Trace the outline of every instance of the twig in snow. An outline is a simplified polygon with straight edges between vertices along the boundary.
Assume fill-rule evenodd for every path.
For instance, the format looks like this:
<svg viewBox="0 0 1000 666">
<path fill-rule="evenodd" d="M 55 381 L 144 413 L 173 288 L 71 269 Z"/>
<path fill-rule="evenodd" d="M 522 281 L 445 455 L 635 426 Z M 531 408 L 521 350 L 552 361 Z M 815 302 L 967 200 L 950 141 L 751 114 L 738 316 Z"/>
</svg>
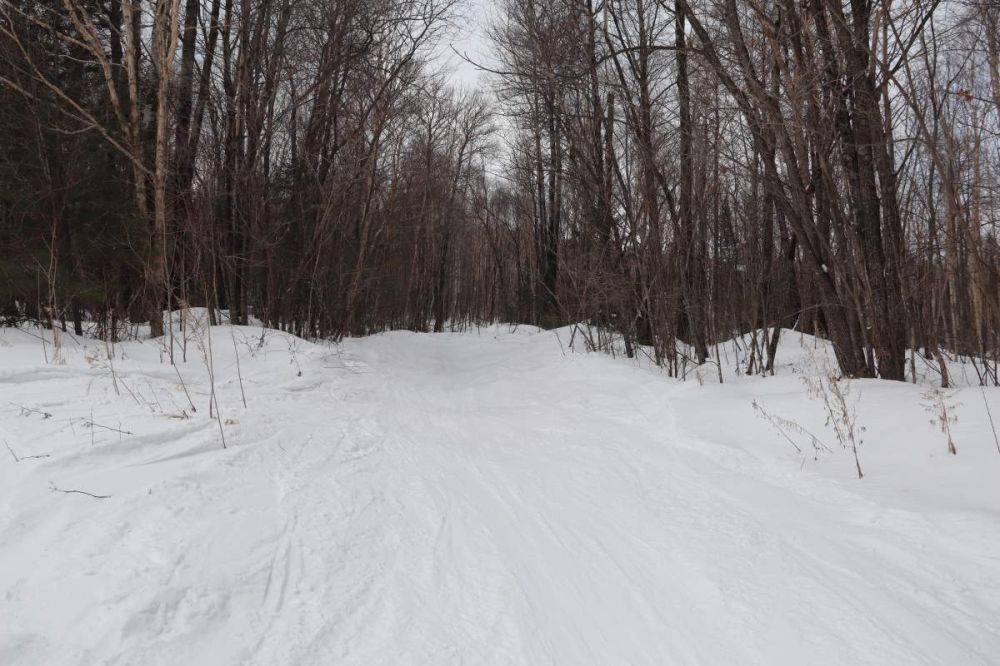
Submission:
<svg viewBox="0 0 1000 666">
<path fill-rule="evenodd" d="M 211 340 L 211 322 L 202 320 L 197 318 L 192 333 L 196 344 L 201 353 L 208 374 L 210 385 L 210 392 L 208 404 L 209 408 L 209 418 L 215 418 L 218 423 L 223 449 L 227 448 L 221 416 L 219 409 L 215 386 L 214 363 Z"/>
<path fill-rule="evenodd" d="M 174 368 L 182 387 L 186 397 L 193 412 L 198 412 L 192 400 L 187 388 L 186 384 L 180 374 L 177 365 L 173 363 L 173 368 Z M 185 350 L 185 356 L 186 354 L 186 348 Z"/>
<path fill-rule="evenodd" d="M 51 344 L 41 335 L 39 335 L 23 328 L 18 327 L 18 330 L 22 333 L 29 336 L 37 338 L 41 340 L 43 344 Z"/>
<path fill-rule="evenodd" d="M 863 479 L 858 450 L 863 441 L 864 426 L 858 422 L 856 408 L 860 401 L 860 393 L 853 401 L 849 400 L 851 385 L 849 380 L 841 378 L 830 368 L 825 358 L 809 352 L 813 363 L 820 371 L 815 378 L 806 377 L 802 378 L 808 389 L 810 396 L 822 402 L 826 409 L 827 417 L 826 425 L 831 427 L 842 447 L 850 449 L 853 453 L 858 479 Z"/>
<path fill-rule="evenodd" d="M 217 396 L 213 393 L 209 400 L 215 402 L 215 414 L 219 429 L 223 449 L 226 449 L 227 447 L 221 415 L 218 404 Z M 210 403 L 210 412 L 211 410 L 211 401 Z"/>
<path fill-rule="evenodd" d="M 158 409 L 162 412 L 163 410 L 162 405 L 161 405 L 154 389 L 150 381 L 147 378 L 147 384 L 152 394 L 154 402 L 155 402 Z"/>
<path fill-rule="evenodd" d="M 100 358 L 98 350 L 88 351 L 85 355 L 85 359 L 89 364 L 98 368 L 107 368 L 111 375 L 114 389 L 117 396 L 120 396 L 117 377 L 113 364 L 114 352 L 113 347 L 109 346 L 109 342 L 106 338 L 104 341 L 104 350 L 106 359 L 106 363 Z"/>
<path fill-rule="evenodd" d="M 763 405 L 756 400 L 752 400 L 752 406 L 756 413 L 774 427 L 800 454 L 803 450 L 798 446 L 788 433 L 789 430 L 809 439 L 814 451 L 814 460 L 821 451 L 829 452 L 833 450 L 810 431 L 796 421 L 784 418 L 767 410 Z"/>
<path fill-rule="evenodd" d="M 23 416 L 27 416 L 33 413 L 41 415 L 43 419 L 47 419 L 53 416 L 51 413 L 36 409 L 32 408 L 13 402 L 9 402 L 9 404 L 16 406 L 20 409 Z"/>
<path fill-rule="evenodd" d="M 770 423 L 798 453 L 802 453 L 802 450 L 786 432 L 780 423 L 755 400 L 751 403 L 753 408 L 759 415 Z"/>
<path fill-rule="evenodd" d="M 83 426 L 92 428 L 97 427 L 114 432 L 125 435 L 133 435 L 134 433 L 130 431 L 123 430 L 119 428 L 116 428 L 97 423 L 92 420 L 83 422 Z"/>
<path fill-rule="evenodd" d="M 557 331 L 553 330 L 553 334 L 554 334 L 560 346 L 561 352 L 564 357 L 566 353 L 566 352 L 560 337 Z"/>
<path fill-rule="evenodd" d="M 922 394 L 925 409 L 932 414 L 931 424 L 940 427 L 941 431 L 946 437 L 948 452 L 953 455 L 957 454 L 956 446 L 951 433 L 951 425 L 957 422 L 957 418 L 954 414 L 958 404 L 952 401 L 953 395 L 943 389 L 934 388 Z"/>
<path fill-rule="evenodd" d="M 987 413 L 998 452 L 1000 454 L 1000 437 L 998 437 L 997 431 L 994 422 L 991 411 L 989 407 L 984 388 L 981 384 L 980 388 L 984 403 L 985 408 Z"/>
<path fill-rule="evenodd" d="M 138 406 L 142 406 L 143 404 L 136 395 L 134 391 L 130 388 L 124 378 L 119 378 L 121 379 L 117 379 L 117 383 L 121 385 L 129 394 Z"/>
<path fill-rule="evenodd" d="M 98 495 L 85 491 L 73 489 L 63 489 L 59 488 L 50 482 L 50 488 L 52 491 L 67 494 L 82 494 L 97 499 L 107 499 L 112 497 L 109 495 Z"/>
<path fill-rule="evenodd" d="M 52 454 L 35 454 L 37 455 L 22 456 L 20 459 L 21 460 L 50 458 Z"/>
<path fill-rule="evenodd" d="M 4 443 L 6 447 L 16 462 L 20 462 L 24 460 L 33 459 L 37 459 L 48 458 L 52 456 L 49 454 L 43 454 L 24 456 L 18 456 L 9 444 L 5 438 Z"/>
<path fill-rule="evenodd" d="M 296 338 L 290 336 L 286 338 L 286 343 L 288 346 L 290 359 L 290 363 L 295 363 L 297 370 L 297 376 L 302 376 L 302 370 L 297 358 L 297 347 Z"/>
<path fill-rule="evenodd" d="M 230 323 L 230 332 L 234 350 L 238 377 L 241 393 L 242 400 L 245 410 L 247 407 L 246 398 L 244 388 L 241 371 L 239 352 L 237 347 L 232 325 Z"/>
</svg>

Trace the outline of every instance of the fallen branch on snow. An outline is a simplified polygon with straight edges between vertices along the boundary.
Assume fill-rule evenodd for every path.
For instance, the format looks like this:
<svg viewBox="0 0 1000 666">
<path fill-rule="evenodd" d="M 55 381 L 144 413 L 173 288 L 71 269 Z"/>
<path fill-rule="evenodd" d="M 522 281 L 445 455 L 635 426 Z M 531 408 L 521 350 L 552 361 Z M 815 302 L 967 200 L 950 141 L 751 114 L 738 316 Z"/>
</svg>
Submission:
<svg viewBox="0 0 1000 666">
<path fill-rule="evenodd" d="M 24 460 L 33 459 L 49 458 L 52 455 L 48 454 L 43 454 L 24 456 L 18 456 L 6 440 L 4 440 L 4 444 L 16 462 L 18 463 Z"/>
<path fill-rule="evenodd" d="M 82 494 L 97 499 L 107 499 L 112 497 L 109 495 L 98 495 L 86 491 L 71 489 L 63 489 L 59 488 L 50 482 L 50 488 L 52 491 L 67 494 Z"/>
</svg>

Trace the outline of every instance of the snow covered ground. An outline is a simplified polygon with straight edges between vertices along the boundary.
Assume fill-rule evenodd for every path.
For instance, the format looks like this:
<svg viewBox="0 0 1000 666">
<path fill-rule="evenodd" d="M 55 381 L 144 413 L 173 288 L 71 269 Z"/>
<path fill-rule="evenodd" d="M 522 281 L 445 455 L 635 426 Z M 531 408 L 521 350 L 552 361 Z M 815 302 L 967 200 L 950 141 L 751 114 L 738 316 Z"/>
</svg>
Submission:
<svg viewBox="0 0 1000 666">
<path fill-rule="evenodd" d="M 36 330 L 0 329 L 0 660 L 0 664 L 892 664 L 985 664 L 1000 661 L 1000 459 L 985 404 L 1000 421 L 1000 390 L 966 387 L 949 396 L 957 455 L 948 455 L 945 435 L 930 421 L 928 387 L 872 381 L 851 381 L 864 479 L 825 421 L 825 403 L 810 396 L 801 377 L 817 376 L 823 345 L 796 333 L 785 334 L 776 378 L 745 378 L 726 370 L 724 383 L 672 380 L 647 365 L 567 349 L 569 334 L 497 327 L 455 334 L 392 333 L 325 346 L 260 328 L 223 326 L 191 334 L 174 370 L 154 341 L 105 344 L 66 336 L 63 365 L 53 363 Z M 221 419 L 208 416 L 213 382 Z"/>
</svg>

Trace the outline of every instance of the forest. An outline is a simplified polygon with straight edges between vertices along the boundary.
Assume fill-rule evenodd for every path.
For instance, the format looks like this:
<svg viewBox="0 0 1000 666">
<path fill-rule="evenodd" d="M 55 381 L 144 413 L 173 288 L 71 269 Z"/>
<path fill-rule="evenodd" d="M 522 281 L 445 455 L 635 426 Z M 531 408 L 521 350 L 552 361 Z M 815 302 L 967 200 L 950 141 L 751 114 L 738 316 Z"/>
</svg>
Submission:
<svg viewBox="0 0 1000 666">
<path fill-rule="evenodd" d="M 1000 644 L 1000 0 L 0 0 L 0 666 L 541 665 L 658 666 L 943 664 L 997 666 Z"/>
<path fill-rule="evenodd" d="M 489 4 L 486 61 L 475 61 L 487 83 L 477 89 L 452 86 L 439 58 L 462 15 L 477 9 L 450 0 L 0 0 L 0 319 L 80 331 L 87 322 L 104 339 L 128 339 L 144 321 L 153 337 L 165 334 L 161 312 L 195 306 L 313 339 L 334 339 L 394 329 L 433 331 L 492 322 L 528 323 L 550 328 L 581 321 L 609 334 L 590 341 L 595 348 L 621 343 L 629 356 L 645 353 L 672 374 L 709 360 L 712 345 L 747 333 L 754 338 L 747 373 L 772 373 L 780 332 L 791 328 L 828 339 L 842 375 L 902 380 L 915 362 L 935 364 L 948 387 L 947 359 L 970 358 L 981 384 L 997 385 L 1000 354 L 1000 6 L 993 0 L 501 0 Z"/>
</svg>

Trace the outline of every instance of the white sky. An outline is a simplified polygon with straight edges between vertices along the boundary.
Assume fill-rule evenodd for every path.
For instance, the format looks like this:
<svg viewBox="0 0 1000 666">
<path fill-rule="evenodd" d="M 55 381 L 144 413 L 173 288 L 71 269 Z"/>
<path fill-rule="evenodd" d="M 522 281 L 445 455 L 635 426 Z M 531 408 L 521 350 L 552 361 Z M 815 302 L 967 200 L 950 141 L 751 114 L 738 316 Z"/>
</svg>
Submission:
<svg viewBox="0 0 1000 666">
<path fill-rule="evenodd" d="M 488 55 L 489 46 L 486 39 L 485 28 L 494 10 L 494 0 L 463 0 L 459 9 L 460 17 L 453 33 L 440 45 L 440 55 L 442 63 L 446 63 L 453 72 L 452 81 L 456 87 L 474 87 L 483 82 L 484 74 L 476 70 L 474 66 L 456 55 L 451 47 L 462 53 L 467 53 L 470 58 L 478 62 L 488 63 L 490 59 Z"/>
</svg>

